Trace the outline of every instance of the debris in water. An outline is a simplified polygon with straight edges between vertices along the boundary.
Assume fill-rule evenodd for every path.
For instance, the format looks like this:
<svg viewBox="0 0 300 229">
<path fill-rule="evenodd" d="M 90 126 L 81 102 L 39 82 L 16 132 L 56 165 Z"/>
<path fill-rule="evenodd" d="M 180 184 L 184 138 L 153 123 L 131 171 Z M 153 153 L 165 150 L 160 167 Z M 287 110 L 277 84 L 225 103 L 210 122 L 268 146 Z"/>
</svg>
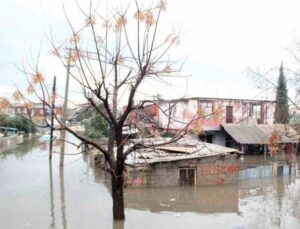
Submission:
<svg viewBox="0 0 300 229">
<path fill-rule="evenodd" d="M 171 207 L 169 206 L 171 205 L 167 204 L 160 203 L 160 206 L 163 207 Z"/>
</svg>

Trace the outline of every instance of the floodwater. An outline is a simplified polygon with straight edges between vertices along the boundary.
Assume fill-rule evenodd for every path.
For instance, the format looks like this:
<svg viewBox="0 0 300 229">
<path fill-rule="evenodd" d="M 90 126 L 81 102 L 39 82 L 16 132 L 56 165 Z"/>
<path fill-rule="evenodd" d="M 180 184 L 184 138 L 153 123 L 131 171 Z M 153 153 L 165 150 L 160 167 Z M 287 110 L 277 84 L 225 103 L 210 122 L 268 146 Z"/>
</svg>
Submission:
<svg viewBox="0 0 300 229">
<path fill-rule="evenodd" d="M 126 220 L 124 224 L 114 223 L 112 219 L 112 203 L 110 193 L 105 181 L 105 175 L 93 170 L 89 156 L 83 156 L 75 147 L 70 145 L 66 147 L 68 153 L 73 155 L 67 155 L 64 172 L 59 172 L 59 155 L 54 152 L 52 166 L 48 160 L 48 150 L 46 145 L 38 145 L 34 142 L 29 142 L 16 149 L 4 152 L 0 157 L 0 228 L 8 229 L 29 228 L 68 228 L 72 229 L 81 228 L 113 229 L 166 228 L 178 229 L 185 228 L 269 228 L 300 228 L 300 179 L 297 174 L 293 176 L 283 176 L 275 178 L 245 179 L 234 185 L 226 185 L 166 188 L 126 188 L 125 192 L 126 208 Z M 249 159 L 245 158 L 244 162 L 253 161 L 253 157 Z M 53 150 L 58 151 L 60 147 L 56 146 Z"/>
</svg>

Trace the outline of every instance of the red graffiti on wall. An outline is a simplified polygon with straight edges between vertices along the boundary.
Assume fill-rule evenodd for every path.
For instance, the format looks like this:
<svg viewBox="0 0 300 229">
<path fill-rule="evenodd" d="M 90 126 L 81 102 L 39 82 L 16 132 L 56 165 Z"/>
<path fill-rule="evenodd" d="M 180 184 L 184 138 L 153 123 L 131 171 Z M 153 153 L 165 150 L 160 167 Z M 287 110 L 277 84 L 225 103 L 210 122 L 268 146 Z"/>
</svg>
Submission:
<svg viewBox="0 0 300 229">
<path fill-rule="evenodd" d="M 240 169 L 239 165 L 211 165 L 209 166 L 201 167 L 201 173 L 199 173 L 203 176 L 215 176 L 223 174 L 227 175 L 229 174 L 233 174 L 239 172 Z"/>
</svg>

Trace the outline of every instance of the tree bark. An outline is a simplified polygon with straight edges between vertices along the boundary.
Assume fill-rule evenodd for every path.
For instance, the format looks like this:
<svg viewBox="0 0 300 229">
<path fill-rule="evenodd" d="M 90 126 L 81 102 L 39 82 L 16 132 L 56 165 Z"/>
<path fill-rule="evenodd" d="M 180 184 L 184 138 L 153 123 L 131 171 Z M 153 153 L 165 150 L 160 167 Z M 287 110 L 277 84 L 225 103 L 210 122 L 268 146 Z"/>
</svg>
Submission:
<svg viewBox="0 0 300 229">
<path fill-rule="evenodd" d="M 123 184 L 124 182 L 122 173 L 121 175 L 117 176 L 117 178 L 111 177 L 112 185 L 112 190 L 113 208 L 113 219 L 116 220 L 123 220 L 125 219 L 124 206 Z"/>
</svg>

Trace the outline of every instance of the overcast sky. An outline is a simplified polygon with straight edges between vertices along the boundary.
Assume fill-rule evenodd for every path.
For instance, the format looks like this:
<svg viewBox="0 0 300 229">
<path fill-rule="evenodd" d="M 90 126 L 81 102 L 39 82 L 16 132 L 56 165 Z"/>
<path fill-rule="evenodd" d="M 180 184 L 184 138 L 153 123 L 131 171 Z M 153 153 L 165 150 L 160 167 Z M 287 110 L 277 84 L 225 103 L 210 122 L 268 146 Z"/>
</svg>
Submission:
<svg viewBox="0 0 300 229">
<path fill-rule="evenodd" d="M 246 71 L 248 67 L 256 68 L 260 67 L 267 68 L 278 67 L 282 59 L 287 65 L 291 58 L 287 50 L 292 45 L 300 39 L 300 16 L 299 12 L 300 6 L 299 0 L 198 0 L 167 0 L 168 8 L 163 20 L 165 19 L 182 30 L 183 34 L 180 40 L 180 44 L 176 49 L 175 55 L 187 56 L 188 58 L 183 70 L 185 74 L 192 75 L 186 83 L 178 83 L 178 87 L 187 88 L 186 96 L 191 96 L 259 98 L 263 99 L 270 98 L 269 94 L 262 93 L 256 89 Z M 20 65 L 23 59 L 29 58 L 30 49 L 35 56 L 42 44 L 42 55 L 45 59 L 46 66 L 43 67 L 51 74 L 55 64 L 50 60 L 49 47 L 45 37 L 51 27 L 58 35 L 67 35 L 69 31 L 67 27 L 63 16 L 62 5 L 64 3 L 69 12 L 76 8 L 75 1 L 67 0 L 0 0 L 0 7 L 0 95 L 5 95 L 14 91 L 14 83 L 22 87 L 25 83 L 25 79 L 14 65 Z M 54 74 L 63 74 L 62 70 Z M 172 96 L 178 96 L 173 91 Z"/>
</svg>

